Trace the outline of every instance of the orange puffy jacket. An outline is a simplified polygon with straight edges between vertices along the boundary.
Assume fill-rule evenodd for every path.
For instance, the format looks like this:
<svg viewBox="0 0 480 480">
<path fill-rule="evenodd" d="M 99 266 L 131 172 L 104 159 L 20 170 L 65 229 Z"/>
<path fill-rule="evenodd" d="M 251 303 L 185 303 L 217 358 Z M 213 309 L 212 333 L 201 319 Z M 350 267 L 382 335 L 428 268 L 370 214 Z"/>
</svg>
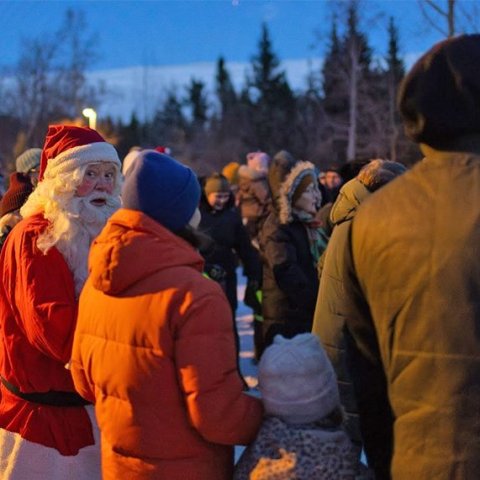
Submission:
<svg viewBox="0 0 480 480">
<path fill-rule="evenodd" d="M 115 213 L 93 245 L 90 256 L 90 276 L 80 297 L 79 316 L 74 341 L 72 368 L 75 385 L 80 394 L 95 402 L 102 443 L 102 471 L 104 479 L 226 480 L 231 478 L 233 467 L 233 444 L 248 444 L 255 438 L 263 413 L 260 401 L 244 393 L 236 364 L 236 352 L 229 306 L 223 293 L 216 283 L 201 276 L 203 260 L 190 245 L 147 216 L 137 211 L 122 209 Z"/>
</svg>

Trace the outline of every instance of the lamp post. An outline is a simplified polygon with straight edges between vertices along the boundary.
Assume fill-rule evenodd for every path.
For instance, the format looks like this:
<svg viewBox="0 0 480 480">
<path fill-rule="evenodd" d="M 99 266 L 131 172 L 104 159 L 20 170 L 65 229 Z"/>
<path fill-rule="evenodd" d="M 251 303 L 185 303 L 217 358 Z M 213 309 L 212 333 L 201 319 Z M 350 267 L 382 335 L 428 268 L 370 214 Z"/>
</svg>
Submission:
<svg viewBox="0 0 480 480">
<path fill-rule="evenodd" d="M 96 125 L 97 115 L 96 111 L 92 108 L 87 108 L 83 109 L 82 113 L 89 121 L 89 127 L 93 129 L 96 129 Z"/>
</svg>

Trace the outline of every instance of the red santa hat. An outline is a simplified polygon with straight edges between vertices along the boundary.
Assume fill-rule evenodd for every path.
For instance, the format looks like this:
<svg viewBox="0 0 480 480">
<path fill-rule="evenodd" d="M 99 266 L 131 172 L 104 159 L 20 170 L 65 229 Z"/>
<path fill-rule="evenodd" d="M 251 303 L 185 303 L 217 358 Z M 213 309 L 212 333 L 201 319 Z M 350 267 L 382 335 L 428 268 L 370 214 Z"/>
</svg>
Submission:
<svg viewBox="0 0 480 480">
<path fill-rule="evenodd" d="M 87 127 L 82 127 L 70 125 L 51 125 L 48 130 L 42 152 L 39 176 L 41 182 L 47 170 L 49 176 L 54 176 L 60 173 L 71 171 L 81 166 L 95 162 L 110 162 L 116 164 L 120 170 L 121 163 L 115 148 L 104 140 L 102 136 L 96 131 Z"/>
</svg>

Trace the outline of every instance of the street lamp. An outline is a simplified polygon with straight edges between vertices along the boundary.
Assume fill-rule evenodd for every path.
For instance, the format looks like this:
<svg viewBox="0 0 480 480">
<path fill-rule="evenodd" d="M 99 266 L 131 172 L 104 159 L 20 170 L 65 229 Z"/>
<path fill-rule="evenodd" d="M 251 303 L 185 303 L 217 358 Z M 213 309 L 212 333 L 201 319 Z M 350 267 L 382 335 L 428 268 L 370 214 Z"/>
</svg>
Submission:
<svg viewBox="0 0 480 480">
<path fill-rule="evenodd" d="M 82 113 L 89 121 L 89 127 L 95 130 L 96 128 L 96 123 L 97 115 L 96 111 L 92 108 L 87 108 L 83 109 Z"/>
</svg>

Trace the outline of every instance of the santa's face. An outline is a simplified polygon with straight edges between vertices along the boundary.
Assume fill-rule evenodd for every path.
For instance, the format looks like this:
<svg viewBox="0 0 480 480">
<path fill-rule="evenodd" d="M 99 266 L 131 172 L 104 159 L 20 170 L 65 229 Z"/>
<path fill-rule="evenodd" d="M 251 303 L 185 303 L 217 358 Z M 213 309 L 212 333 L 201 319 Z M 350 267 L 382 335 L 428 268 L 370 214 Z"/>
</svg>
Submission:
<svg viewBox="0 0 480 480">
<path fill-rule="evenodd" d="M 102 207 L 105 205 L 105 194 L 112 195 L 115 186 L 116 168 L 114 164 L 110 162 L 103 162 L 99 163 L 92 163 L 87 166 L 82 182 L 77 188 L 75 196 L 80 197 L 91 197 L 90 203 L 95 206 Z M 99 193 L 98 198 L 94 193 Z"/>
</svg>

